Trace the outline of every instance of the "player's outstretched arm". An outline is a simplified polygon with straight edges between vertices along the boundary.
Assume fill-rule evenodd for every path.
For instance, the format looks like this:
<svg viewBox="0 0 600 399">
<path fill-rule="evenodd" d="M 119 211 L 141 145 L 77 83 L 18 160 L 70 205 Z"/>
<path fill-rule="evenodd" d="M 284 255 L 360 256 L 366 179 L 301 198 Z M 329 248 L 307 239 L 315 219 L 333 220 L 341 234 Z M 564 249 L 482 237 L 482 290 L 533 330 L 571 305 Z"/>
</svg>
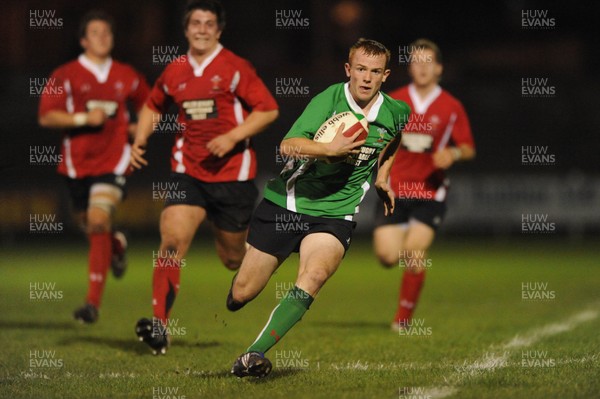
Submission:
<svg viewBox="0 0 600 399">
<path fill-rule="evenodd" d="M 216 137 L 207 143 L 207 149 L 213 154 L 219 157 L 223 157 L 234 148 L 237 143 L 251 137 L 256 135 L 266 129 L 271 123 L 275 121 L 279 114 L 279 110 L 271 110 L 269 111 L 252 111 L 247 117 L 242 124 L 239 125 L 225 134 Z"/>
<path fill-rule="evenodd" d="M 388 179 L 389 181 L 389 176 L 401 139 L 401 134 L 398 134 L 392 141 L 391 140 L 381 153 L 378 162 L 378 172 L 376 177 L 375 186 L 377 193 L 384 203 L 384 212 L 386 216 L 389 214 L 393 213 L 395 204 L 393 191 L 389 186 Z"/>
<path fill-rule="evenodd" d="M 280 155 L 298 158 L 305 157 L 314 157 L 318 158 L 335 157 L 340 157 L 352 153 L 359 153 L 358 148 L 364 144 L 366 140 L 354 141 L 364 130 L 359 130 L 353 136 L 347 137 L 342 134 L 344 130 L 345 126 L 342 122 L 333 140 L 329 143 L 318 142 L 302 137 L 288 138 L 283 140 L 280 145 Z"/>
<path fill-rule="evenodd" d="M 148 164 L 147 160 L 143 157 L 146 151 L 147 140 L 150 137 L 154 130 L 154 126 L 153 121 L 157 121 L 160 120 L 161 114 L 153 110 L 146 105 L 144 105 L 138 116 L 138 121 L 134 141 L 131 148 L 130 164 L 136 169 L 140 169 Z"/>
<path fill-rule="evenodd" d="M 52 110 L 45 113 L 38 118 L 39 125 L 46 128 L 57 129 L 69 129 L 87 126 L 94 127 L 101 126 L 106 121 L 107 116 L 103 110 L 99 108 L 97 108 L 87 112 L 71 113 L 61 110 Z"/>
</svg>

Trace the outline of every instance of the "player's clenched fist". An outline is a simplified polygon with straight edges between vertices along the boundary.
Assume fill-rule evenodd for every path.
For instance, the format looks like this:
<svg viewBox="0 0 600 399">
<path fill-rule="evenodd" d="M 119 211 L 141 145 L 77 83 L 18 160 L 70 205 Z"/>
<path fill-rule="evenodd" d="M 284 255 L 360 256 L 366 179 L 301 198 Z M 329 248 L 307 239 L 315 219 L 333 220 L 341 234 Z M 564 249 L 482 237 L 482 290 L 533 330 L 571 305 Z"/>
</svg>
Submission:
<svg viewBox="0 0 600 399">
<path fill-rule="evenodd" d="M 108 118 L 106 113 L 105 113 L 103 109 L 99 108 L 95 108 L 93 109 L 87 113 L 87 125 L 90 126 L 95 127 L 103 125 L 107 118 Z"/>
<path fill-rule="evenodd" d="M 215 137 L 207 143 L 207 149 L 214 155 L 221 158 L 231 151 L 237 143 L 237 141 L 227 134 L 226 134 Z"/>
<path fill-rule="evenodd" d="M 445 148 L 439 151 L 438 151 L 433 154 L 433 163 L 435 167 L 442 169 L 448 169 L 454 162 L 454 158 L 452 153 L 449 148 Z"/>
</svg>

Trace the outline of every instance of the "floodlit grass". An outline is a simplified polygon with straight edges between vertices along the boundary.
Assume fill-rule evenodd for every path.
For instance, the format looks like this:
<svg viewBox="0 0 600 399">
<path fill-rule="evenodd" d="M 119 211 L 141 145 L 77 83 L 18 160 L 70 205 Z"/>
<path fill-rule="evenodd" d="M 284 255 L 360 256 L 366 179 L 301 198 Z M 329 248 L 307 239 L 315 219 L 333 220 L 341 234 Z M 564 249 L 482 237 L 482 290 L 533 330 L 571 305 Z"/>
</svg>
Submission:
<svg viewBox="0 0 600 399">
<path fill-rule="evenodd" d="M 134 336 L 134 323 L 141 317 L 151 317 L 151 289 L 152 255 L 158 243 L 131 241 L 130 268 L 121 282 L 109 277 L 98 324 L 84 327 L 71 320 L 72 311 L 82 303 L 86 289 L 86 245 L 81 241 L 50 246 L 28 244 L 4 249 L 0 277 L 0 323 L 4 342 L 0 358 L 0 396 L 15 398 L 230 398 L 253 397 L 278 398 L 429 398 L 434 386 L 456 398 L 600 398 L 600 317 L 594 317 L 571 328 L 538 339 L 530 345 L 508 350 L 503 364 L 470 374 L 465 370 L 507 350 L 503 347 L 515 337 L 554 323 L 560 324 L 584 310 L 600 312 L 600 250 L 592 245 L 572 243 L 555 238 L 539 240 L 524 236 L 520 241 L 438 240 L 431 252 L 431 265 L 415 317 L 422 323 L 423 333 L 404 337 L 388 330 L 395 310 L 400 269 L 386 270 L 377 265 L 367 240 L 356 240 L 336 275 L 326 285 L 302 321 L 267 354 L 275 368 L 269 377 L 262 380 L 236 379 L 228 373 L 234 360 L 256 337 L 279 298 L 295 280 L 298 255 L 293 255 L 279 270 L 262 294 L 238 313 L 229 313 L 224 306 L 232 275 L 219 262 L 209 237 L 200 236 L 186 260 L 180 292 L 171 315 L 175 322 L 172 346 L 165 356 L 156 357 Z M 522 300 L 523 284 L 542 284 L 537 292 L 554 292 L 554 300 Z"/>
</svg>

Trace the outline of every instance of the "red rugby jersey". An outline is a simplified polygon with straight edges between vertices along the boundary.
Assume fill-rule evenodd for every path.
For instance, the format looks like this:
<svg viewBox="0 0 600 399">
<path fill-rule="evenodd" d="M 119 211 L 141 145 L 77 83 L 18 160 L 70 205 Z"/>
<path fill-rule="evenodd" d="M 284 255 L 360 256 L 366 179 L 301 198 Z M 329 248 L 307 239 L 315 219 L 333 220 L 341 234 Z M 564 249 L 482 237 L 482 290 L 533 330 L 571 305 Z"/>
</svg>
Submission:
<svg viewBox="0 0 600 399">
<path fill-rule="evenodd" d="M 450 145 L 455 146 L 465 144 L 475 147 L 468 118 L 462 104 L 453 96 L 438 86 L 423 100 L 419 97 L 414 86 L 411 84 L 400 88 L 390 93 L 391 97 L 407 102 L 411 108 L 412 112 L 402 134 L 402 141 L 390 173 L 391 186 L 397 198 L 444 201 L 446 197 L 449 181 L 446 177 L 444 171 L 435 167 L 433 163 L 433 153 Z"/>
<path fill-rule="evenodd" d="M 247 115 L 253 111 L 269 111 L 278 109 L 276 101 L 248 61 L 239 57 L 219 44 L 216 50 L 202 64 L 198 64 L 189 53 L 176 59 L 166 67 L 152 89 L 147 105 L 156 112 L 165 113 L 173 101 L 178 107 L 177 123 L 182 127 L 177 133 L 172 152 L 171 166 L 174 172 L 187 174 L 201 181 L 212 182 L 243 181 L 255 178 L 256 172 L 256 157 L 249 138 L 239 143 L 221 159 L 209 153 L 206 145 L 211 139 L 224 134 L 243 122 Z"/>
<path fill-rule="evenodd" d="M 61 66 L 53 72 L 42 93 L 39 108 L 40 116 L 52 110 L 61 110 L 71 113 L 86 112 L 98 107 L 102 108 L 109 117 L 102 126 L 95 128 L 87 126 L 64 131 L 61 149 L 62 159 L 58 166 L 58 173 L 74 178 L 80 178 L 111 173 L 122 175 L 127 173 L 129 169 L 130 146 L 128 140 L 129 114 L 127 110 L 127 101 L 131 101 L 138 112 L 142 107 L 149 93 L 149 87 L 143 76 L 130 66 L 109 58 L 101 67 L 95 64 L 82 54 L 78 59 Z"/>
</svg>

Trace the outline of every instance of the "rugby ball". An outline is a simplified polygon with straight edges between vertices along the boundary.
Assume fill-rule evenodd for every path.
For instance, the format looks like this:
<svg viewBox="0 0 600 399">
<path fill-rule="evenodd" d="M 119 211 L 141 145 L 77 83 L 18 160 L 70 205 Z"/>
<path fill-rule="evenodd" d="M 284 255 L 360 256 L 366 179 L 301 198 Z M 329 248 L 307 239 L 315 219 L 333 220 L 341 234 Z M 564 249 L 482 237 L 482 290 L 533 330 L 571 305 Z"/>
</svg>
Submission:
<svg viewBox="0 0 600 399">
<path fill-rule="evenodd" d="M 350 111 L 347 111 L 334 115 L 322 124 L 315 134 L 313 140 L 317 142 L 326 143 L 330 143 L 335 137 L 340 126 L 344 123 L 344 131 L 341 133 L 348 138 L 352 136 L 362 129 L 362 131 L 355 141 L 365 140 L 368 135 L 368 131 L 369 127 L 367 122 L 363 115 L 357 115 Z"/>
</svg>

